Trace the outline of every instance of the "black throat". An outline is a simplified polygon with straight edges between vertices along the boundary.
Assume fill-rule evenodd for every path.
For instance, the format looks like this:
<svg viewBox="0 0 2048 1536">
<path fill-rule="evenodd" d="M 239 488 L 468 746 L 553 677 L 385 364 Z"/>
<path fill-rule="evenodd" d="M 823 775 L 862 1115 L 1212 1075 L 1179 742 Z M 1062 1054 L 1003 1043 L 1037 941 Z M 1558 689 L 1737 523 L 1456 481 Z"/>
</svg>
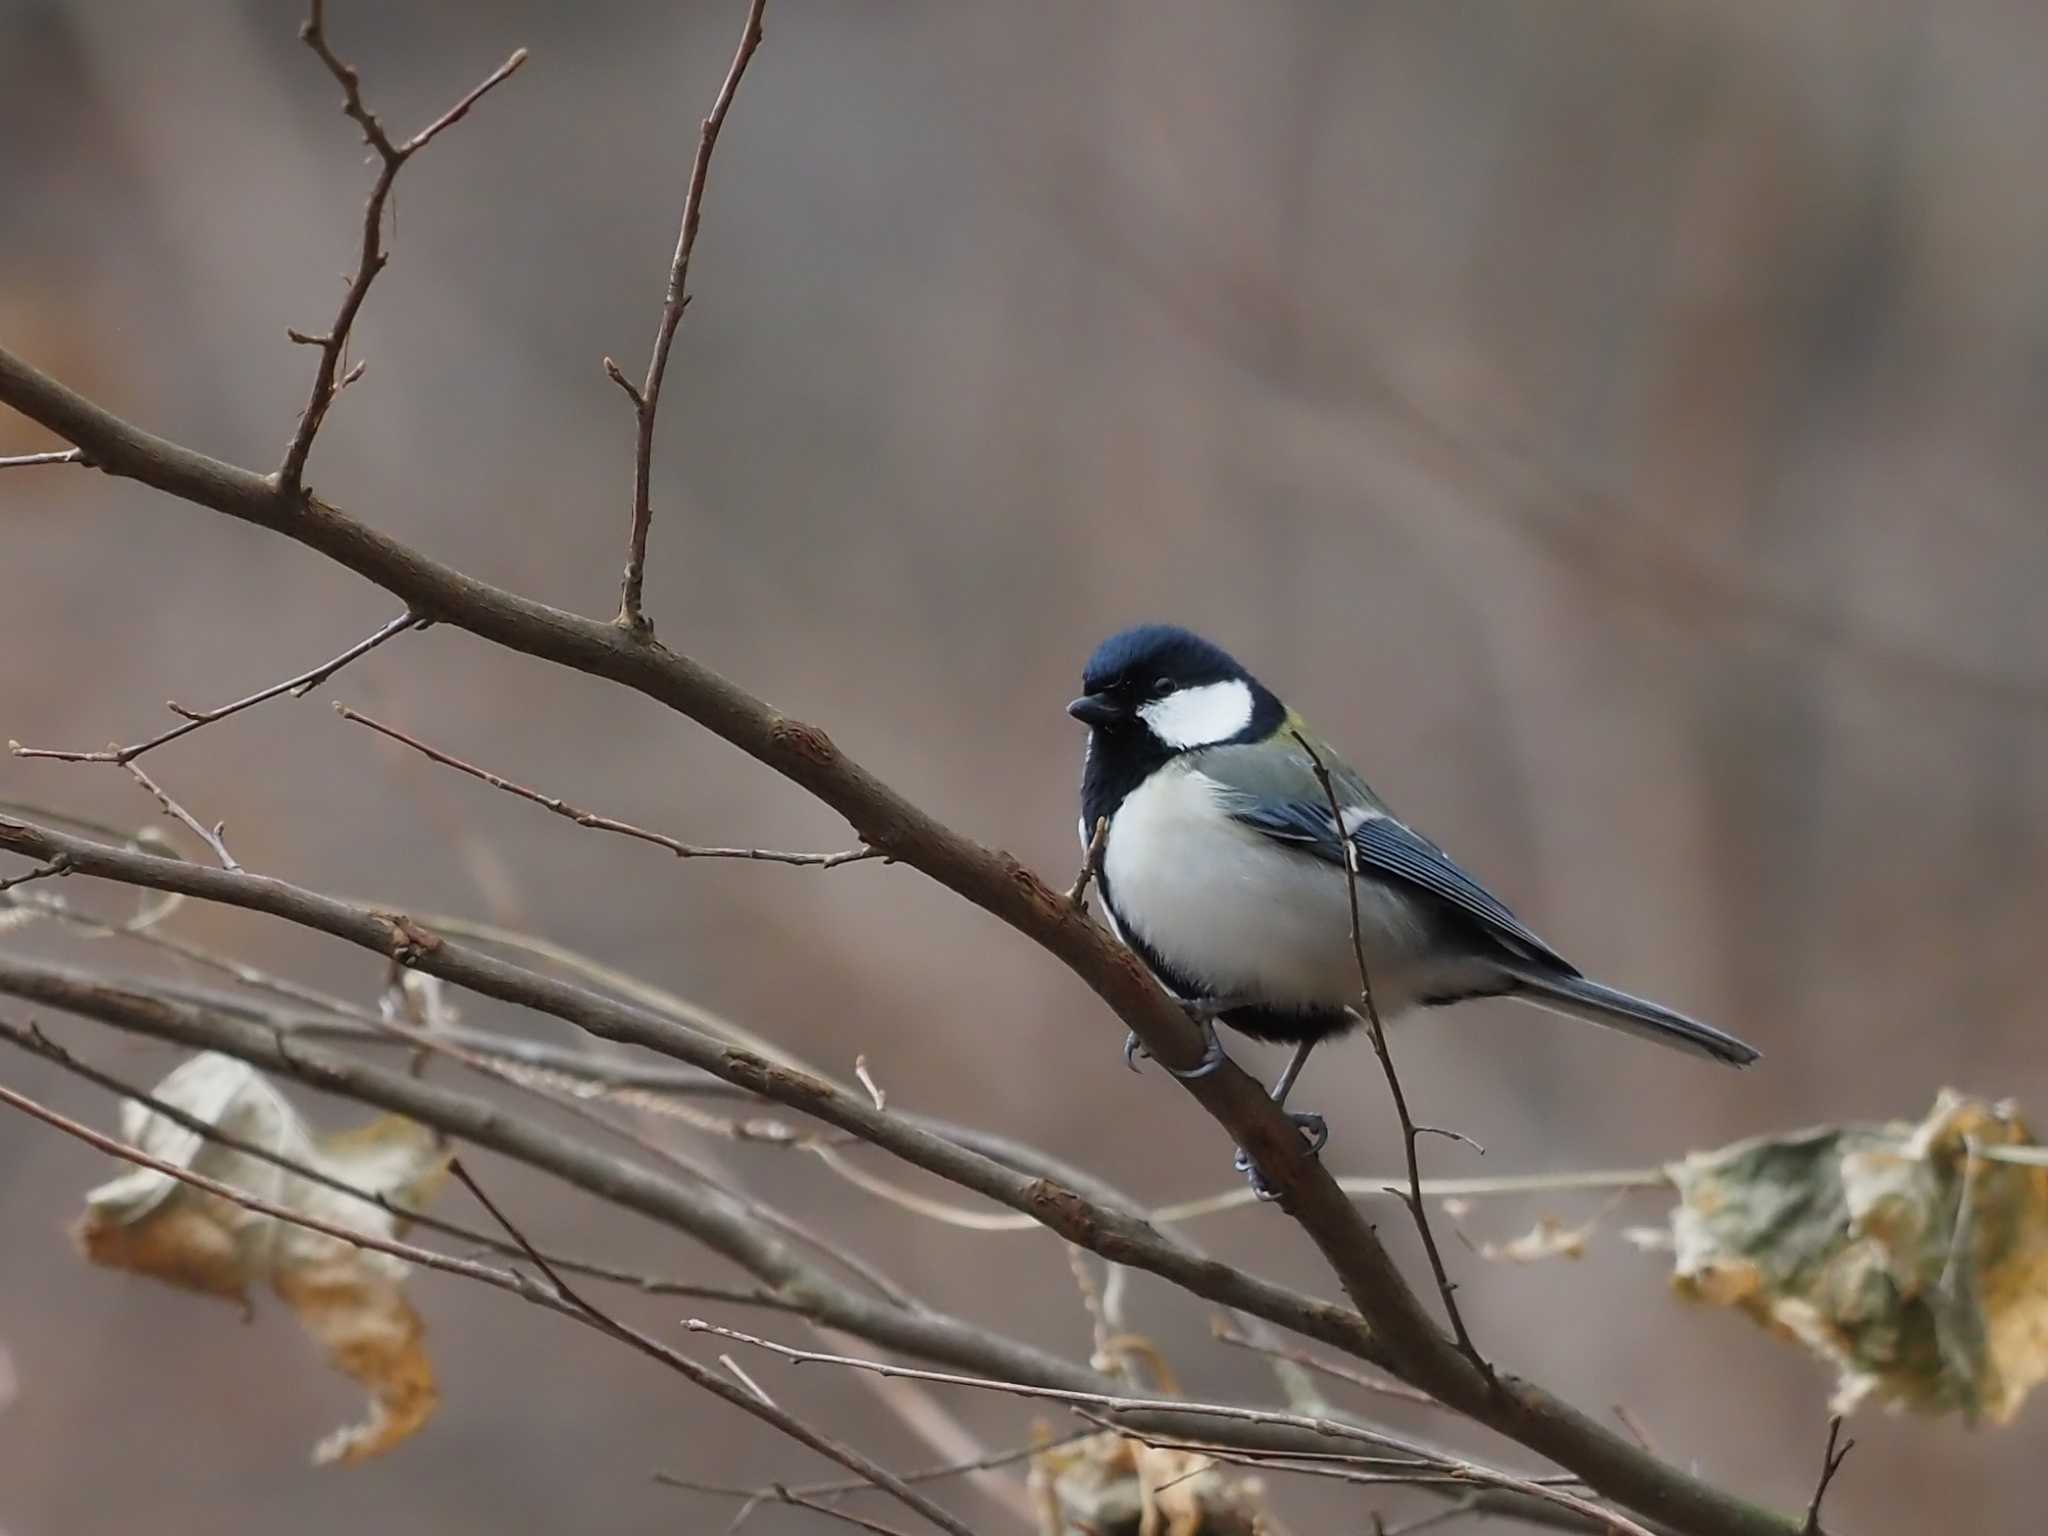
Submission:
<svg viewBox="0 0 2048 1536">
<path fill-rule="evenodd" d="M 1137 722 L 1115 728 L 1091 731 L 1083 776 L 1081 802 L 1084 835 L 1091 837 L 1098 820 L 1114 816 L 1127 796 L 1152 773 L 1171 759 L 1174 753 Z"/>
</svg>

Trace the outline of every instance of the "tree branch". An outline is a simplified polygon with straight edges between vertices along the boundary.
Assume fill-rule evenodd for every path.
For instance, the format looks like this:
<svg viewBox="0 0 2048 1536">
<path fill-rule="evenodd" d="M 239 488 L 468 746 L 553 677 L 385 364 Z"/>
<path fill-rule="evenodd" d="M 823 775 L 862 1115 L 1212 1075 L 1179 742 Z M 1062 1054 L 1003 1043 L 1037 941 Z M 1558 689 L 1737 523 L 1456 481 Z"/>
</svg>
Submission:
<svg viewBox="0 0 2048 1536">
<path fill-rule="evenodd" d="M 1113 1391 L 1118 1383 L 1095 1371 L 924 1305 L 898 1306 L 859 1294 L 763 1231 L 729 1203 L 590 1146 L 538 1122 L 507 1114 L 495 1103 L 374 1066 L 267 1025 L 231 1018 L 94 976 L 0 954 L 0 993 L 193 1049 L 221 1051 L 270 1073 L 402 1115 L 550 1174 L 605 1201 L 691 1236 L 765 1282 L 770 1292 L 746 1302 L 776 1306 L 891 1350 L 992 1377 L 1083 1391 Z M 1224 1437 L 1248 1448 L 1300 1453 L 1320 1447 L 1320 1437 L 1249 1425 L 1245 1434 Z M 1158 1433 L 1215 1434 L 1214 1424 L 1166 1412 L 1132 1419 L 1132 1427 Z M 632 1275 L 597 1275 L 635 1284 Z"/>
<path fill-rule="evenodd" d="M 1423 1131 L 1411 1116 L 1400 1079 L 1393 1064 L 1384 1026 L 1376 1005 L 1363 942 L 1358 885 L 1361 873 L 1357 847 L 1349 833 L 1330 772 L 1316 748 L 1301 730 L 1290 733 L 1309 758 L 1314 775 L 1326 799 L 1334 833 L 1345 853 L 1342 871 L 1348 906 L 1350 942 L 1360 983 L 1359 1002 L 1369 1026 L 1370 1039 L 1386 1079 L 1403 1134 L 1408 1190 L 1401 1196 L 1418 1231 L 1459 1350 L 1491 1387 L 1497 1385 L 1495 1372 L 1471 1339 L 1427 1215 L 1419 1169 L 1418 1140 Z"/>
<path fill-rule="evenodd" d="M 605 371 L 632 399 L 636 414 L 634 494 L 628 559 L 622 580 L 621 603 L 616 623 L 634 635 L 652 635 L 652 626 L 643 613 L 642 598 L 647 540 L 651 521 L 651 473 L 654 431 L 662 386 L 674 338 L 690 298 L 686 287 L 689 266 L 702 215 L 702 205 L 712 155 L 741 80 L 761 40 L 764 0 L 750 0 L 741 40 L 710 113 L 702 123 L 657 330 L 644 383 L 635 390 L 611 358 L 604 358 Z"/>
<path fill-rule="evenodd" d="M 577 808 L 559 798 L 525 786 L 439 750 L 398 729 L 337 702 L 333 706 L 338 715 L 408 747 L 431 760 L 562 816 L 582 827 L 615 833 L 659 846 L 682 859 L 701 858 L 759 861 L 827 869 L 881 857 L 878 851 L 867 847 L 828 853 L 787 852 L 761 848 L 715 847 L 688 844 L 620 820 Z"/>
<path fill-rule="evenodd" d="M 18 757 L 80 762 L 106 762 L 126 764 L 148 752 L 210 724 L 287 692 L 299 697 L 394 636 L 423 622 L 409 610 L 325 663 L 228 704 L 209 710 L 190 710 L 174 701 L 166 701 L 166 707 L 184 722 L 148 739 L 128 746 L 90 752 L 26 747 L 17 742 L 9 742 L 10 753 Z"/>
<path fill-rule="evenodd" d="M 301 490 L 306 462 L 323 420 L 336 395 L 359 375 L 363 365 L 336 379 L 354 324 L 373 280 L 390 261 L 383 243 L 383 214 L 397 175 L 407 160 L 445 129 L 461 119 L 484 95 L 514 73 L 527 59 L 526 49 L 518 50 L 439 118 L 405 142 L 394 144 L 377 118 L 362 101 L 359 74 L 332 51 L 325 34 L 324 0 L 310 0 L 308 19 L 301 27 L 301 37 L 344 89 L 344 113 L 355 121 L 382 164 L 365 208 L 357 266 L 333 323 L 324 335 L 290 332 L 292 340 L 317 347 L 320 355 L 307 404 L 274 481 L 285 497 L 296 498 Z"/>
</svg>

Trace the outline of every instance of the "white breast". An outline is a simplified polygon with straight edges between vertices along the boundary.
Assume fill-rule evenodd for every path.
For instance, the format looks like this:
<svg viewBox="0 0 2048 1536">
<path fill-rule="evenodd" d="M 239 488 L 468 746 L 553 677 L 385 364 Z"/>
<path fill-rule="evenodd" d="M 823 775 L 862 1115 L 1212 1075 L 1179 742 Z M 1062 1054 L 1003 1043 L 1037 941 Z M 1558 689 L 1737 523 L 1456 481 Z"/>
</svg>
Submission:
<svg viewBox="0 0 2048 1536">
<path fill-rule="evenodd" d="M 1129 794 L 1113 818 L 1103 854 L 1104 873 L 1121 923 L 1169 963 L 1215 996 L 1291 1008 L 1355 1004 L 1360 990 L 1343 872 L 1334 865 L 1291 850 L 1227 817 L 1217 802 L 1219 785 L 1199 772 L 1168 765 Z M 1415 1000 L 1428 937 L 1421 915 L 1400 893 L 1367 879 L 1359 884 L 1361 925 L 1376 1006 L 1384 1017 L 1401 1012 Z"/>
</svg>

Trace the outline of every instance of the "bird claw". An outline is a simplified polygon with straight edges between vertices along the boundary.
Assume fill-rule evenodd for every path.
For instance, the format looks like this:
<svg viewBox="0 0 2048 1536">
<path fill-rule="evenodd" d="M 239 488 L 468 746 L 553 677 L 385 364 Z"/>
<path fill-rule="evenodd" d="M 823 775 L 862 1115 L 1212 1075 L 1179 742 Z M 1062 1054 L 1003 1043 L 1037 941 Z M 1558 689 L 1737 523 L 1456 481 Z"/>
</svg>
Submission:
<svg viewBox="0 0 2048 1536">
<path fill-rule="evenodd" d="M 1219 1069 L 1228 1058 L 1214 1027 L 1213 1019 L 1222 1008 L 1206 1004 L 1183 1003 L 1183 1007 L 1203 1031 L 1205 1039 L 1205 1051 L 1201 1060 L 1192 1069 L 1167 1068 L 1172 1075 L 1184 1081 L 1191 1081 L 1210 1075 Z M 1135 1031 L 1129 1031 L 1123 1049 L 1123 1062 L 1132 1072 L 1137 1072 L 1139 1058 L 1151 1059 L 1152 1053 L 1143 1045 Z"/>
<path fill-rule="evenodd" d="M 1289 1113 L 1288 1118 L 1308 1141 L 1307 1156 L 1318 1157 L 1330 1138 L 1326 1118 L 1317 1113 Z M 1262 1202 L 1278 1200 L 1280 1192 L 1268 1183 L 1247 1152 L 1239 1147 L 1234 1158 L 1234 1169 L 1247 1177 L 1253 1195 Z"/>
</svg>

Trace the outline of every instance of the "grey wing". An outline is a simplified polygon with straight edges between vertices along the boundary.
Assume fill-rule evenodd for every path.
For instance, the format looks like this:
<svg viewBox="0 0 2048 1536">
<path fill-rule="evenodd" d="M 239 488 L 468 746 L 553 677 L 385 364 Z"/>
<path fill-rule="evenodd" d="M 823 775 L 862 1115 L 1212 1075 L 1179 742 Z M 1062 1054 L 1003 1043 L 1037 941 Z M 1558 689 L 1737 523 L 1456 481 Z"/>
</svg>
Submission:
<svg viewBox="0 0 2048 1536">
<path fill-rule="evenodd" d="M 1571 976 L 1580 974 L 1488 891 L 1453 862 L 1440 848 L 1385 813 L 1347 807 L 1345 817 L 1360 871 L 1414 887 L 1434 895 L 1477 922 L 1485 932 L 1512 951 L 1549 964 Z M 1297 799 L 1265 799 L 1235 796 L 1230 813 L 1241 823 L 1312 856 L 1342 867 L 1346 862 L 1336 824 L 1326 803 Z"/>
</svg>

